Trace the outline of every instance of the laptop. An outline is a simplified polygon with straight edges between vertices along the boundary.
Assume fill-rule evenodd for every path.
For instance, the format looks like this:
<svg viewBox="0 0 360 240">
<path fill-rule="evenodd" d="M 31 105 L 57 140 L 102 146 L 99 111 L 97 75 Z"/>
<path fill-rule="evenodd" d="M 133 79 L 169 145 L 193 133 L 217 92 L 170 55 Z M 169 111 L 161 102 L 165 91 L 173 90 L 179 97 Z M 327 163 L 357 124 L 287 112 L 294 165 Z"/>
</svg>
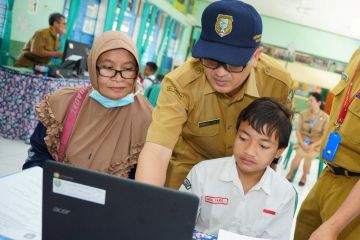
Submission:
<svg viewBox="0 0 360 240">
<path fill-rule="evenodd" d="M 152 239 L 161 240 L 191 240 L 195 222 L 199 200 L 196 196 L 187 193 L 137 182 L 129 179 L 113 176 L 52 161 L 45 161 L 43 169 L 43 200 L 42 223 L 42 240 L 71 239 L 113 239 L 136 240 Z"/>
</svg>

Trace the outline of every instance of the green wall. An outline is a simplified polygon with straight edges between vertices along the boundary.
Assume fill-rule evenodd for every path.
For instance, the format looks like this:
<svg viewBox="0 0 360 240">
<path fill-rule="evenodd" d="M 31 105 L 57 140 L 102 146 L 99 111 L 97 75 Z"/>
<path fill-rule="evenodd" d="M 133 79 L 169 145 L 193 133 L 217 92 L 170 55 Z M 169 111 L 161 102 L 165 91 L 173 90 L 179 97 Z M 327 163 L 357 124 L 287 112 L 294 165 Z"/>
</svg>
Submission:
<svg viewBox="0 0 360 240">
<path fill-rule="evenodd" d="M 48 27 L 48 17 L 51 13 L 56 12 L 62 13 L 64 5 L 64 0 L 38 0 L 36 10 L 35 12 L 30 11 L 30 1 L 20 0 L 15 0 L 13 9 L 13 13 L 11 39 L 11 45 L 10 54 L 15 57 L 19 54 L 25 42 L 28 41 L 37 30 Z"/>
<path fill-rule="evenodd" d="M 323 57 L 346 62 L 349 60 L 352 54 L 360 45 L 360 40 L 358 40 L 308 27 L 265 16 L 262 16 L 263 22 L 263 35 L 262 42 L 286 48 L 290 45 L 294 46 L 296 51 L 299 51 Z"/>
</svg>

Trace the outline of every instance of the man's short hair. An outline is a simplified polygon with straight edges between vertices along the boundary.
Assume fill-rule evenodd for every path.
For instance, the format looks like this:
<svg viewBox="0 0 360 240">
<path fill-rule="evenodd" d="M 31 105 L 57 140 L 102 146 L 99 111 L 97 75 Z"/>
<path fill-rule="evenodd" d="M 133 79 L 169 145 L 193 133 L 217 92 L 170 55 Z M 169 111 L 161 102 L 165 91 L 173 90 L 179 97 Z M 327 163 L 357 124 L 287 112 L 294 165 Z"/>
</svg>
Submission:
<svg viewBox="0 0 360 240">
<path fill-rule="evenodd" d="M 274 133 L 279 142 L 278 149 L 285 148 L 289 145 L 288 144 L 292 128 L 291 120 L 292 116 L 292 112 L 284 105 L 275 99 L 267 97 L 263 97 L 254 101 L 244 109 L 240 112 L 237 122 L 236 129 L 238 130 L 241 122 L 247 121 L 253 129 L 255 129 L 258 133 L 265 134 L 270 137 Z"/>
<path fill-rule="evenodd" d="M 59 13 L 52 13 L 49 17 L 48 22 L 49 20 L 49 25 L 52 26 L 56 20 L 57 23 L 58 22 L 63 18 L 65 18 L 65 16 Z"/>
<path fill-rule="evenodd" d="M 146 65 L 147 66 L 150 68 L 153 73 L 155 73 L 157 71 L 158 67 L 155 62 L 147 62 Z"/>
</svg>

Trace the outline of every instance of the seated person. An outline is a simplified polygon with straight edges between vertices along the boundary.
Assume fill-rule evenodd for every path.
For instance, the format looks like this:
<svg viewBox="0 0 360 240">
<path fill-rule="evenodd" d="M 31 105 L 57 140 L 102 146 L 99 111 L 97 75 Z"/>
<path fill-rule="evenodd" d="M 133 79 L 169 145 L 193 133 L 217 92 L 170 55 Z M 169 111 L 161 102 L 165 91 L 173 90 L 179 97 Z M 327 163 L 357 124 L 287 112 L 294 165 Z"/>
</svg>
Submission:
<svg viewBox="0 0 360 240">
<path fill-rule="evenodd" d="M 301 112 L 298 124 L 296 131 L 296 135 L 298 142 L 294 146 L 295 151 L 296 149 L 296 154 L 293 160 L 289 171 L 286 178 L 291 182 L 299 166 L 302 159 L 304 159 L 303 170 L 303 174 L 299 182 L 299 186 L 304 186 L 306 183 L 307 175 L 311 168 L 311 163 L 313 159 L 317 158 L 320 154 L 320 145 L 322 141 L 322 137 L 325 133 L 329 118 L 327 114 L 321 109 L 322 103 L 322 98 L 321 94 L 316 92 L 312 92 L 309 97 L 308 102 L 308 106 L 309 108 Z"/>
<path fill-rule="evenodd" d="M 200 202 L 195 230 L 217 236 L 219 229 L 222 229 L 246 236 L 280 240 L 289 240 L 292 222 L 295 209 L 296 193 L 291 184 L 283 177 L 274 172 L 269 166 L 274 158 L 279 157 L 287 146 L 291 130 L 291 112 L 282 104 L 270 98 L 259 98 L 253 102 L 240 113 L 236 125 L 237 133 L 234 143 L 233 156 L 202 162 L 194 166 L 181 186 L 179 190 L 193 193 L 200 198 Z"/>
<path fill-rule="evenodd" d="M 31 146 L 27 160 L 23 166 L 23 170 L 33 166 L 41 166 L 45 160 L 54 160 L 123 177 L 134 177 L 134 172 L 139 154 L 145 142 L 146 134 L 151 121 L 152 106 L 141 94 L 136 94 L 136 81 L 139 71 L 139 62 L 135 44 L 125 33 L 110 31 L 104 33 L 95 40 L 88 58 L 89 76 L 92 87 L 85 95 L 82 102 L 76 101 L 79 110 L 76 118 L 72 123 L 72 130 L 66 146 L 60 144 L 67 121 L 67 115 L 75 109 L 70 107 L 74 95 L 79 94 L 79 88 L 65 88 L 46 96 L 44 100 L 34 107 L 40 121 L 30 139 Z"/>
<path fill-rule="evenodd" d="M 57 50 L 59 48 L 60 44 L 57 34 L 62 35 L 66 33 L 66 25 L 65 18 L 62 14 L 58 13 L 54 13 L 49 16 L 49 27 L 38 31 L 33 35 L 31 39 L 27 42 L 22 50 L 22 52 L 17 59 L 15 63 L 15 67 L 22 67 L 33 68 L 35 64 L 45 65 L 49 63 L 52 57 L 56 57 L 61 58 L 63 54 L 62 52 Z"/>
</svg>

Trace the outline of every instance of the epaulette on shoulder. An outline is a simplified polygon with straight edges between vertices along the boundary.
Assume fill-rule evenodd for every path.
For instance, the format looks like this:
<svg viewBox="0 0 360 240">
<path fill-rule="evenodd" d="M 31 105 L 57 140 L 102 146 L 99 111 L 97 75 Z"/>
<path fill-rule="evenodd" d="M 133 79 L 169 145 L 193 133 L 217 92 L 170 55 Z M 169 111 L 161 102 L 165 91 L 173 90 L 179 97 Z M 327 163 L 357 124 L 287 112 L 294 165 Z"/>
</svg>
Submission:
<svg viewBox="0 0 360 240">
<path fill-rule="evenodd" d="M 203 68 L 199 60 L 194 58 L 189 58 L 185 63 L 168 74 L 167 73 L 166 77 L 177 83 L 182 87 L 184 87 L 195 80 L 202 74 L 203 74 Z"/>
<path fill-rule="evenodd" d="M 261 70 L 267 75 L 277 79 L 280 80 L 286 84 L 286 85 L 291 86 L 291 77 L 290 73 L 273 58 L 265 54 L 261 54 L 257 67 L 260 71 Z"/>
</svg>

